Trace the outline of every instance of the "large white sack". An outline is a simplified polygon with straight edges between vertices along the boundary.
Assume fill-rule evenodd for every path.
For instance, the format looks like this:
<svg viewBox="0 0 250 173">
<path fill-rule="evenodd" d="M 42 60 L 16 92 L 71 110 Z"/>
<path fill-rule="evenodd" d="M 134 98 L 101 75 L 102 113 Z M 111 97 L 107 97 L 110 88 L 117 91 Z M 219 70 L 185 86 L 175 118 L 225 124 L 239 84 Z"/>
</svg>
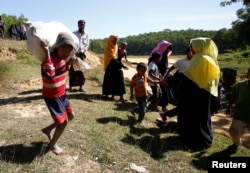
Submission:
<svg viewBox="0 0 250 173">
<path fill-rule="evenodd" d="M 25 27 L 26 25 L 27 33 L 27 47 L 28 51 L 41 61 L 43 61 L 45 57 L 45 56 L 44 52 L 40 46 L 40 40 L 43 39 L 48 40 L 49 42 L 50 50 L 52 46 L 56 41 L 57 35 L 61 32 L 65 32 L 70 34 L 73 38 L 75 42 L 77 48 L 79 47 L 79 43 L 78 39 L 72 32 L 72 31 L 63 24 L 59 22 L 54 21 L 48 22 L 44 22 L 40 21 L 36 22 L 28 22 L 30 21 L 24 23 Z"/>
</svg>

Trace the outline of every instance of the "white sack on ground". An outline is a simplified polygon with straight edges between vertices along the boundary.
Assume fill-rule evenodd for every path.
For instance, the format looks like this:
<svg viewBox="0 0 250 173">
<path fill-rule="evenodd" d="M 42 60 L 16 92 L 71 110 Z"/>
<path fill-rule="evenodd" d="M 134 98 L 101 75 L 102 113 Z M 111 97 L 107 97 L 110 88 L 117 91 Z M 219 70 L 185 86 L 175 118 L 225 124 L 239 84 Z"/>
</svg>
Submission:
<svg viewBox="0 0 250 173">
<path fill-rule="evenodd" d="M 131 169 L 137 172 L 142 173 L 148 173 L 149 171 L 143 166 L 139 166 L 133 163 L 131 163 L 130 166 Z"/>
<path fill-rule="evenodd" d="M 27 32 L 27 47 L 28 51 L 41 61 L 43 61 L 45 56 L 43 51 L 40 46 L 40 40 L 48 40 L 49 42 L 50 50 L 52 46 L 56 41 L 57 35 L 61 32 L 65 32 L 70 34 L 73 38 L 77 47 L 79 46 L 79 42 L 77 37 L 72 33 L 72 31 L 63 24 L 59 22 L 54 21 L 48 22 L 43 22 L 39 21 L 37 22 L 25 22 L 24 25 L 26 26 Z"/>
</svg>

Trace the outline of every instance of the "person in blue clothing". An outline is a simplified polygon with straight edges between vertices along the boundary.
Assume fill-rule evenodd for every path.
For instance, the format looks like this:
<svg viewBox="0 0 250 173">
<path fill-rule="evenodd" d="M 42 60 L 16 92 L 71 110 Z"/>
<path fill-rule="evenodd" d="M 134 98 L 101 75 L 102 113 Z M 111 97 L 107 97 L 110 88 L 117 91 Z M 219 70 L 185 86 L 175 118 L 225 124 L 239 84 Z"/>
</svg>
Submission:
<svg viewBox="0 0 250 173">
<path fill-rule="evenodd" d="M 156 111 L 159 112 L 158 105 L 162 95 L 160 84 L 152 83 L 153 82 L 148 82 L 148 84 L 151 88 L 152 90 L 152 94 L 148 99 L 149 104 L 147 109 L 152 111 Z M 161 75 L 158 67 L 157 64 L 160 61 L 161 55 L 160 53 L 156 51 L 156 52 L 153 53 L 149 59 L 148 66 L 148 75 L 151 79 L 160 81 L 161 79 Z"/>
<path fill-rule="evenodd" d="M 169 64 L 169 58 L 172 53 L 173 49 L 173 46 L 171 42 L 165 40 L 161 40 L 157 45 L 151 52 L 150 57 L 155 52 L 159 52 L 160 54 L 160 59 L 157 63 L 158 68 L 161 75 L 162 77 L 165 74 L 168 68 Z M 169 101 L 169 89 L 168 85 L 160 85 L 162 95 L 158 103 L 158 106 L 160 106 L 163 112 L 167 110 L 167 106 Z"/>
</svg>

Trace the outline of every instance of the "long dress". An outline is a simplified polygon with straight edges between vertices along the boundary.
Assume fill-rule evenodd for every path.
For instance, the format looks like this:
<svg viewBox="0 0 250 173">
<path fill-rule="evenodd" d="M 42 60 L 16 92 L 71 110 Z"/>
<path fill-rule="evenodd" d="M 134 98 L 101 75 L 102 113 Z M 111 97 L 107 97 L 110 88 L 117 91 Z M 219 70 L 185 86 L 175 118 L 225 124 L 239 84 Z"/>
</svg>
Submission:
<svg viewBox="0 0 250 173">
<path fill-rule="evenodd" d="M 73 67 L 71 66 L 70 70 L 69 71 L 69 84 L 71 87 L 84 85 L 85 81 L 85 77 L 83 72 L 81 71 L 75 71 Z"/>
<path fill-rule="evenodd" d="M 161 90 L 162 94 L 162 96 L 159 101 L 158 105 L 162 107 L 163 109 L 164 110 L 168 104 L 169 98 L 169 86 L 167 85 L 160 85 Z M 166 73 L 168 66 L 168 60 L 167 53 L 168 55 L 168 50 L 166 50 L 162 55 L 160 62 L 157 63 L 158 68 L 162 76 Z"/>
<path fill-rule="evenodd" d="M 104 78 L 103 80 L 102 95 L 108 96 L 109 95 L 120 96 L 126 93 L 125 85 L 124 81 L 124 77 L 122 69 L 123 65 L 119 60 L 115 59 L 111 59 L 109 64 L 105 70 Z"/>
<path fill-rule="evenodd" d="M 211 146 L 213 139 L 213 134 L 211 118 L 212 113 L 211 112 L 211 101 L 212 95 L 207 91 L 203 89 L 199 88 L 199 86 L 191 80 L 182 73 L 178 74 L 178 79 L 181 83 L 179 87 L 178 110 L 177 120 L 178 122 L 178 132 L 181 138 L 185 144 L 189 147 L 194 150 L 198 150 L 207 148 Z"/>
</svg>

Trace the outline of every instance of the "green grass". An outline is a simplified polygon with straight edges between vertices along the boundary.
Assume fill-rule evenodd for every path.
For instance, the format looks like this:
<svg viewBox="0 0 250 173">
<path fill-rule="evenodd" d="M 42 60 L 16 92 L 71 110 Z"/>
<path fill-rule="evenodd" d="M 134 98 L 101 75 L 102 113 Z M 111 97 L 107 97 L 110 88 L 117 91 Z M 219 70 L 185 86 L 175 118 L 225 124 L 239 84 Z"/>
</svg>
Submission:
<svg viewBox="0 0 250 173">
<path fill-rule="evenodd" d="M 22 58 L 18 57 L 16 60 L 8 61 L 0 61 L 0 115 L 1 119 L 0 124 L 0 173 L 27 172 L 33 173 L 64 172 L 73 172 L 106 173 L 115 172 L 123 173 L 132 172 L 128 166 L 132 163 L 145 166 L 150 172 L 161 173 L 170 172 L 177 173 L 182 172 L 186 173 L 201 172 L 207 172 L 207 157 L 212 156 L 228 157 L 229 156 L 250 156 L 250 150 L 242 146 L 235 152 L 227 147 L 232 144 L 231 139 L 221 135 L 215 134 L 213 143 L 210 149 L 198 152 L 187 151 L 180 141 L 178 134 L 176 132 L 176 124 L 173 120 L 168 126 L 159 126 L 154 122 L 158 114 L 150 112 L 146 114 L 146 128 L 142 129 L 135 126 L 136 119 L 128 113 L 128 109 L 136 104 L 131 102 L 123 104 L 116 102 L 103 99 L 101 94 L 103 75 L 103 71 L 102 67 L 97 67 L 85 72 L 87 78 L 85 86 L 87 93 L 69 93 L 67 92 L 76 114 L 75 119 L 69 123 L 58 144 L 67 151 L 67 155 L 63 156 L 57 156 L 50 152 L 44 153 L 44 148 L 47 138 L 41 133 L 40 129 L 53 122 L 41 96 L 40 91 L 41 86 L 25 85 L 24 84 L 31 84 L 27 81 L 40 78 L 40 63 L 32 56 L 22 52 Z M 128 82 L 126 82 L 127 91 L 126 98 L 129 98 Z M 238 68 L 245 69 L 239 63 Z M 220 63 L 224 63 L 221 56 Z M 16 45 L 11 43 L 9 46 Z M 226 62 L 230 64 L 233 62 Z"/>
</svg>

